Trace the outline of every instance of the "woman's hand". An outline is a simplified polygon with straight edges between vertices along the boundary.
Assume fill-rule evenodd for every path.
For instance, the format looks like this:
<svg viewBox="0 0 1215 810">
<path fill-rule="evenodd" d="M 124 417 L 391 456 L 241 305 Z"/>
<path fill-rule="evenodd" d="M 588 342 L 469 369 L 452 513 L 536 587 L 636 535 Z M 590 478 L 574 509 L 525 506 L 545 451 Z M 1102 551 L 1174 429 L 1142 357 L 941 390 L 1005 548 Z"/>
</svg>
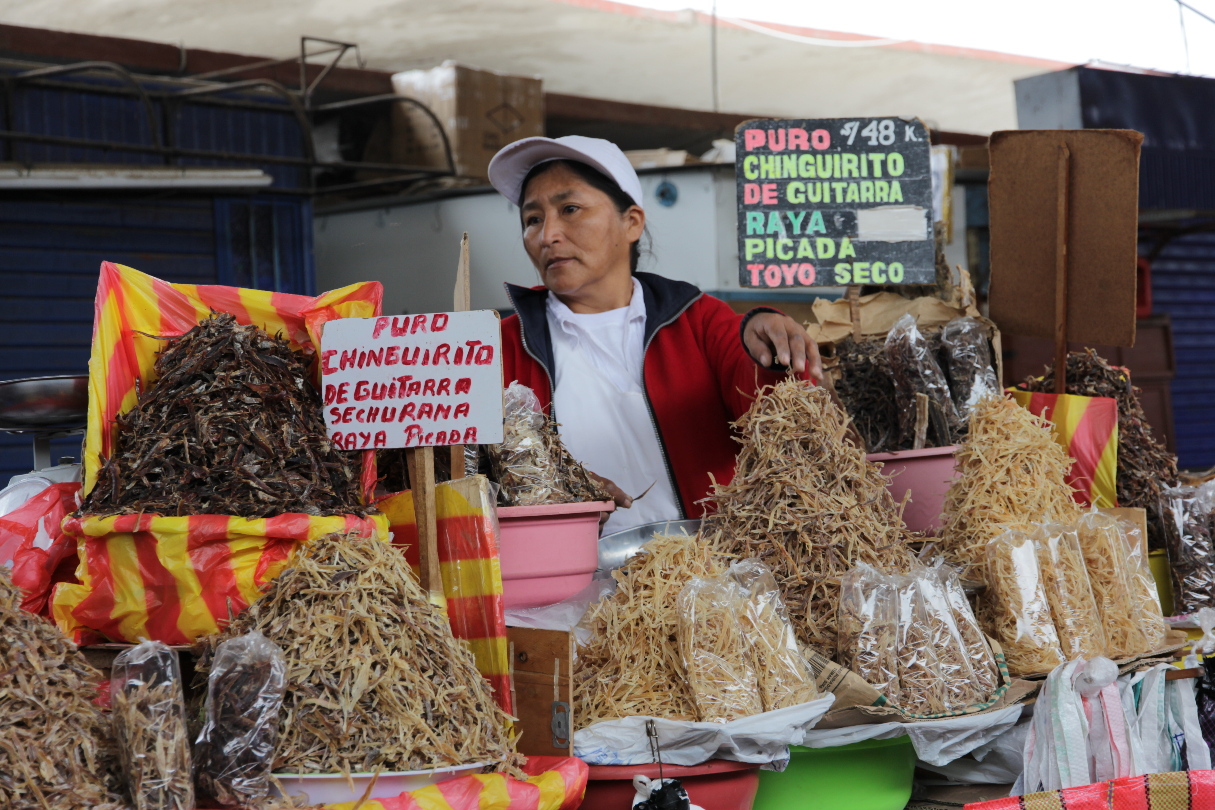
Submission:
<svg viewBox="0 0 1215 810">
<path fill-rule="evenodd" d="M 791 368 L 798 374 L 808 371 L 816 384 L 824 378 L 818 346 L 802 326 L 789 316 L 774 312 L 760 312 L 752 316 L 746 323 L 743 338 L 746 349 L 761 366 L 768 367 L 776 363 Z"/>
</svg>

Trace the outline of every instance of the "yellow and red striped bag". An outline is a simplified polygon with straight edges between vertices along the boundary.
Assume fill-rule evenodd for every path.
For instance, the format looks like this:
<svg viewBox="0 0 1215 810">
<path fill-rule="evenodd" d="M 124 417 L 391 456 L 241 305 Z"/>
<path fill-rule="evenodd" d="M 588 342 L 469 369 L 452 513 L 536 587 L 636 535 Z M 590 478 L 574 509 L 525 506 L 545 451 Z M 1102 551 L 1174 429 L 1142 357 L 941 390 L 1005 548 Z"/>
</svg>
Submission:
<svg viewBox="0 0 1215 810">
<path fill-rule="evenodd" d="M 446 608 L 454 636 L 467 642 L 475 657 L 478 669 L 491 684 L 497 701 L 507 713 L 513 713 L 509 681 L 509 652 L 504 613 L 503 589 L 499 553 L 499 532 L 494 499 L 487 480 L 481 475 L 436 485 L 437 542 Z M 406 491 L 386 497 L 376 505 L 388 516 L 394 543 L 402 547 L 408 561 L 417 570 L 419 565 L 418 536 L 412 492 Z"/>
<path fill-rule="evenodd" d="M 101 637 L 133 643 L 143 637 L 173 643 L 187 643 L 221 628 L 255 598 L 260 588 L 280 572 L 297 544 L 333 531 L 353 531 L 387 540 L 387 520 L 382 514 L 365 518 L 287 514 L 259 521 L 220 515 L 169 517 L 151 515 L 67 518 L 63 530 L 77 541 L 77 584 L 59 584 L 52 597 L 52 614 L 61 629 L 81 642 Z M 314 297 L 228 287 L 172 284 L 106 261 L 100 271 L 90 363 L 88 425 L 84 454 L 84 494 L 94 486 L 103 458 L 114 452 L 114 419 L 137 403 L 137 383 L 146 386 L 155 380 L 153 365 L 162 343 L 154 338 L 184 334 L 214 311 L 231 313 L 243 324 L 254 324 L 272 334 L 280 333 L 296 348 L 310 346 L 319 353 L 320 328 L 329 320 L 346 317 L 373 317 L 381 313 L 382 288 L 378 282 L 360 283 Z M 370 452 L 364 455 L 362 485 L 368 495 L 375 484 L 374 458 Z"/>
<path fill-rule="evenodd" d="M 1056 440 L 1075 461 L 1067 479 L 1073 488 L 1075 501 L 1083 505 L 1103 508 L 1116 506 L 1118 427 L 1117 401 L 1111 398 L 1039 393 L 1010 389 L 1009 393 L 1020 406 L 1054 423 Z"/>
</svg>

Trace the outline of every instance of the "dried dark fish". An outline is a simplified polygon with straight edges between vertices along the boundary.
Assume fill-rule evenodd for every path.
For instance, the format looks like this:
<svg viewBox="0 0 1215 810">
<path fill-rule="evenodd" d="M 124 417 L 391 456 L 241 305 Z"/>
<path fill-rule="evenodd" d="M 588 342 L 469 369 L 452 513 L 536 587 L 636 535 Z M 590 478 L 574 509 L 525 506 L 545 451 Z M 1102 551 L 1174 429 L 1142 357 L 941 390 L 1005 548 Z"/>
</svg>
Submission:
<svg viewBox="0 0 1215 810">
<path fill-rule="evenodd" d="M 144 512 L 165 515 L 224 514 L 257 519 L 294 511 L 314 515 L 367 514 L 370 508 L 361 502 L 358 468 L 359 456 L 335 450 L 328 441 L 319 394 L 310 381 L 307 353 L 293 351 L 285 338 L 273 337 L 254 326 L 238 324 L 231 314 L 215 314 L 182 336 L 168 339 L 155 364 L 156 381 L 140 395 L 135 407 L 118 417 L 115 454 L 105 461 L 81 511 L 86 514 L 127 514 Z"/>
<path fill-rule="evenodd" d="M 1118 506 L 1144 508 L 1147 512 L 1148 538 L 1150 548 L 1164 548 L 1167 534 L 1170 530 L 1169 516 L 1162 513 L 1163 489 L 1177 485 L 1179 477 L 1176 456 L 1168 452 L 1163 443 L 1154 436 L 1138 397 L 1140 390 L 1131 384 L 1130 376 L 1124 369 L 1113 367 L 1090 348 L 1083 352 L 1071 352 L 1067 359 L 1067 393 L 1083 396 L 1115 398 L 1118 404 L 1117 496 Z M 1053 365 L 1039 378 L 1030 377 L 1017 387 L 1028 391 L 1053 393 L 1055 389 Z"/>
<path fill-rule="evenodd" d="M 893 381 L 891 377 L 883 339 L 870 338 L 858 342 L 848 338 L 835 345 L 835 355 L 841 376 L 834 383 L 836 391 L 870 453 L 877 453 L 910 448 L 899 448 L 898 414 Z"/>
<path fill-rule="evenodd" d="M 430 603 L 398 548 L 380 541 L 332 533 L 307 545 L 257 602 L 236 618 L 224 633 L 205 638 L 195 672 L 209 674 L 217 646 L 227 639 L 256 629 L 281 648 L 287 664 L 287 684 L 280 717 L 280 739 L 273 770 L 291 773 L 339 773 L 410 770 L 480 762 L 503 763 L 513 754 L 505 712 L 494 702 L 489 684 L 477 670 L 472 653 L 453 637 L 446 615 Z M 349 571 L 356 573 L 346 578 L 334 576 Z"/>
<path fill-rule="evenodd" d="M 128 791 L 137 810 L 194 810 L 193 780 L 182 684 L 177 654 L 159 641 L 145 641 L 120 653 L 114 662 L 111 689 L 112 716 L 116 740 Z"/>
<path fill-rule="evenodd" d="M 53 624 L 20 608 L 22 591 L 13 585 L 7 571 L 0 567 L 0 807 L 10 810 L 118 810 L 127 806 L 120 787 L 117 757 L 108 719 L 95 701 L 101 676 Z"/>
<path fill-rule="evenodd" d="M 849 419 L 831 400 L 827 392 L 791 378 L 763 391 L 747 413 L 735 425 L 742 437 L 735 475 L 729 484 L 716 486 L 713 497 L 719 510 L 705 519 L 702 534 L 716 550 L 740 557 L 759 557 L 772 569 L 799 640 L 828 655 L 835 654 L 840 577 L 857 562 L 866 562 L 887 573 L 906 573 L 914 561 L 906 543 L 909 536 L 879 468 L 847 436 Z"/>
</svg>

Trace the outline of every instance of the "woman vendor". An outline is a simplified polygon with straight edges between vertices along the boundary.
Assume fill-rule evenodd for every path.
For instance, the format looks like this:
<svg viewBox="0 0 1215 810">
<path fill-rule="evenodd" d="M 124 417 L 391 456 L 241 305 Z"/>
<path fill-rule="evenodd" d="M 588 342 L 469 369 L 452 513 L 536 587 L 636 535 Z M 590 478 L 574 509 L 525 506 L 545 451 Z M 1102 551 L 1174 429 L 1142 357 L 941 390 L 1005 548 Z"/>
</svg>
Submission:
<svg viewBox="0 0 1215 810">
<path fill-rule="evenodd" d="M 822 379 L 818 348 L 798 322 L 775 310 L 758 307 L 744 316 L 688 283 L 636 271 L 646 220 L 640 181 L 624 153 L 610 141 L 579 136 L 556 138 L 531 137 L 506 146 L 491 161 L 488 172 L 493 187 L 520 208 L 524 247 L 544 285 L 532 288 L 506 285 L 516 313 L 502 321 L 504 375 L 531 388 L 560 424 L 560 436 L 572 455 L 607 483 L 621 509 L 614 512 L 603 529 L 609 533 L 647 522 L 702 516 L 713 481 L 726 484 L 733 476 L 736 449 L 729 423 L 744 414 L 761 387 L 777 382 L 789 370 L 803 378 Z"/>
</svg>

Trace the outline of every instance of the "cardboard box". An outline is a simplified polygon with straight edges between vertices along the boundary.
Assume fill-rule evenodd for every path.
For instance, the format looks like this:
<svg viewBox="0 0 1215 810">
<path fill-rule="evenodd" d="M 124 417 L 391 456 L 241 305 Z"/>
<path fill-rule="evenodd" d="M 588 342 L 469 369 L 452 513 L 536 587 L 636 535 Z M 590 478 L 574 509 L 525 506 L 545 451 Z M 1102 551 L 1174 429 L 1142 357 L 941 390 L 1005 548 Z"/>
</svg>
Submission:
<svg viewBox="0 0 1215 810">
<path fill-rule="evenodd" d="M 449 140 L 457 176 L 485 179 L 490 159 L 504 146 L 521 138 L 544 135 L 543 88 L 539 78 L 506 75 L 476 69 L 448 61 L 433 69 L 401 72 L 391 77 L 395 93 L 415 99 L 428 107 L 439 120 Z M 391 162 L 413 166 L 445 168 L 447 163 L 441 138 L 429 116 L 412 104 L 396 103 L 392 115 Z"/>
</svg>

